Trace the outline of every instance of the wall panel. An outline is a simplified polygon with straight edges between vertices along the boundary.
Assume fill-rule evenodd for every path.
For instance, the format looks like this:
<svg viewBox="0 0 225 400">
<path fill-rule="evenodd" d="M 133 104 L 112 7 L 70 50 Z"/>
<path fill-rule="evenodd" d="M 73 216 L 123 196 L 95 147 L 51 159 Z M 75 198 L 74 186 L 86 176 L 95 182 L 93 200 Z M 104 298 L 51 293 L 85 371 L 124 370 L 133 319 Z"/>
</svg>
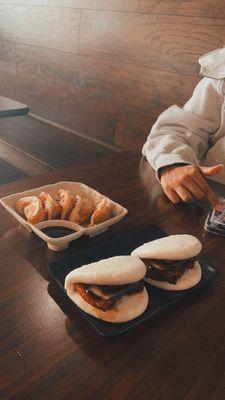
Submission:
<svg viewBox="0 0 225 400">
<path fill-rule="evenodd" d="M 17 79 L 11 89 L 8 83 L 13 81 L 7 77 L 9 73 L 9 63 L 0 60 L 1 69 L 5 68 L 5 77 L 0 84 L 1 92 L 29 104 L 32 112 L 41 116 L 52 120 L 102 141 L 113 144 L 119 109 L 128 110 L 125 114 L 129 120 L 128 125 L 132 125 L 132 115 L 136 112 L 151 116 L 152 121 L 157 118 L 158 114 L 170 105 L 174 103 L 182 105 L 191 94 L 193 88 L 198 81 L 198 77 L 193 77 L 166 72 L 152 70 L 148 68 L 106 60 L 99 62 L 99 58 L 95 58 L 78 55 L 67 57 L 61 57 L 61 62 L 56 62 L 59 56 L 58 52 L 41 49 L 37 50 L 25 45 L 18 45 L 13 53 L 9 46 L 8 60 L 11 59 L 11 66 L 10 73 L 16 73 Z"/>
<path fill-rule="evenodd" d="M 0 4 L 0 39 L 10 40 L 10 41 L 29 44 L 33 45 L 67 51 L 73 52 L 77 52 L 79 28 L 80 11 L 76 9 L 59 8 L 61 9 L 47 7 L 19 6 L 10 4 L 8 5 Z"/>
<path fill-rule="evenodd" d="M 81 16 L 79 51 L 82 54 L 97 54 L 114 60 L 115 59 L 125 63 L 130 63 L 147 67 L 158 70 L 170 71 L 188 74 L 196 74 L 196 62 L 200 54 L 210 51 L 213 48 L 221 47 L 225 41 L 225 26 L 221 19 L 197 18 L 190 17 L 143 14 L 133 14 L 131 18 L 130 13 L 123 13 L 117 14 L 113 12 L 92 11 L 82 11 Z"/>
<path fill-rule="evenodd" d="M 0 93 L 4 95 L 29 104 L 33 113 L 98 140 L 125 148 L 140 148 L 155 119 L 166 108 L 175 103 L 181 106 L 187 100 L 199 80 L 197 62 L 199 55 L 225 44 L 225 11 L 224 2 L 220 0 L 213 2 L 206 0 L 197 1 L 157 0 L 63 0 L 0 0 Z"/>
</svg>

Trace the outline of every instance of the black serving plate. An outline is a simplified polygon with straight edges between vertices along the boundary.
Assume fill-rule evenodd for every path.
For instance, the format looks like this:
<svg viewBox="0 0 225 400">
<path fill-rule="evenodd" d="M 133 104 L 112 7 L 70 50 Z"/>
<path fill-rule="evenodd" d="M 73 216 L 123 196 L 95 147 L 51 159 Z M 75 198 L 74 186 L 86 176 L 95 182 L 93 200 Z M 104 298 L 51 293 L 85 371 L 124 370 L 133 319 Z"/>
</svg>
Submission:
<svg viewBox="0 0 225 400">
<path fill-rule="evenodd" d="M 133 249 L 145 242 L 166 236 L 166 233 L 156 226 L 148 226 L 150 227 L 134 232 L 130 233 L 108 242 L 102 244 L 98 246 L 79 253 L 76 256 L 65 258 L 56 262 L 49 262 L 48 268 L 52 276 L 64 291 L 64 283 L 66 275 L 72 270 L 86 264 L 97 261 L 101 259 L 119 255 L 129 255 Z M 150 302 L 145 312 L 137 318 L 128 322 L 115 324 L 99 320 L 80 310 L 80 311 L 96 330 L 101 335 L 109 337 L 121 334 L 168 307 L 181 298 L 201 289 L 217 276 L 219 272 L 216 268 L 210 265 L 200 258 L 199 260 L 202 270 L 202 278 L 198 285 L 193 288 L 183 291 L 166 291 L 154 287 L 146 283 L 146 288 L 149 294 Z"/>
</svg>

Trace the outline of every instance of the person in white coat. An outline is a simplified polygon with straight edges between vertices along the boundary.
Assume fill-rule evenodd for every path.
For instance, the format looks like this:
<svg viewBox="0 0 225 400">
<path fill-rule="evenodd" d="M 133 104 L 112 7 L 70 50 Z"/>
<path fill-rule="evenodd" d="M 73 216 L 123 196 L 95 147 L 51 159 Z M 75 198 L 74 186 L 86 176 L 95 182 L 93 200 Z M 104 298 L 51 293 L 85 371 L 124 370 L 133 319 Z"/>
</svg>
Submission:
<svg viewBox="0 0 225 400">
<path fill-rule="evenodd" d="M 182 108 L 175 105 L 172 106 L 161 114 L 152 128 L 146 142 L 143 147 L 142 152 L 152 166 L 156 171 L 164 191 L 168 197 L 173 203 L 177 203 L 181 201 L 188 201 L 194 198 L 202 199 L 207 197 L 211 203 L 216 203 L 217 199 L 206 181 L 205 177 L 209 177 L 220 182 L 225 184 L 225 169 L 222 168 L 225 161 L 225 48 L 221 48 L 213 51 L 203 56 L 198 60 L 201 67 L 200 73 L 203 78 L 198 84 L 195 89 L 192 96 Z"/>
</svg>

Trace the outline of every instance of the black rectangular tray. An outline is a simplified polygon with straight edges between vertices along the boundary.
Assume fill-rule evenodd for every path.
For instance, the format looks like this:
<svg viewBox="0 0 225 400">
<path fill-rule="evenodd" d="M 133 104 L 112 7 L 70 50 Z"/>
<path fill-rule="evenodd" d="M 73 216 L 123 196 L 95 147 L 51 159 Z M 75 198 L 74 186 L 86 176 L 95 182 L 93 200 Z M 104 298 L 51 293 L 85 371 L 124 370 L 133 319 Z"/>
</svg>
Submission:
<svg viewBox="0 0 225 400">
<path fill-rule="evenodd" d="M 133 249 L 145 242 L 153 240 L 162 237 L 167 236 L 166 233 L 156 226 L 150 226 L 150 227 L 134 232 L 125 235 L 108 242 L 102 244 L 98 246 L 79 253 L 76 256 L 65 258 L 56 262 L 49 262 L 48 267 L 49 271 L 53 278 L 64 291 L 64 283 L 66 275 L 72 270 L 86 264 L 97 261 L 101 259 L 119 255 L 129 255 Z M 183 291 L 165 291 L 154 287 L 146 283 L 146 287 L 148 291 L 150 299 L 149 305 L 144 313 L 140 317 L 128 322 L 116 324 L 102 321 L 95 318 L 80 310 L 80 311 L 96 330 L 100 334 L 107 337 L 121 334 L 166 308 L 184 296 L 186 296 L 202 288 L 218 275 L 219 271 L 213 266 L 206 263 L 203 259 L 199 259 L 202 270 L 202 278 L 198 285 L 193 288 Z"/>
</svg>

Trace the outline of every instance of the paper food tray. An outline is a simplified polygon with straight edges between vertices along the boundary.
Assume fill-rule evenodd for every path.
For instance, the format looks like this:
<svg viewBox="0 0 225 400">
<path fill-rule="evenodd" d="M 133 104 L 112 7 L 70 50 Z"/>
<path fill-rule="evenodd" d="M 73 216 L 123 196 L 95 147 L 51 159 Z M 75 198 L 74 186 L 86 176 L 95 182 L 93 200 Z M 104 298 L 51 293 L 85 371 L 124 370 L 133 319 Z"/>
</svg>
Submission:
<svg viewBox="0 0 225 400">
<path fill-rule="evenodd" d="M 82 183 L 78 182 L 61 181 L 54 184 L 47 185 L 31 189 L 4 197 L 0 199 L 0 202 L 9 213 L 16 218 L 19 223 L 29 230 L 33 232 L 47 242 L 48 247 L 52 250 L 57 251 L 63 250 L 68 247 L 70 242 L 78 238 L 83 235 L 95 236 L 107 230 L 112 225 L 121 220 L 127 213 L 127 209 L 93 189 Z M 47 220 L 34 225 L 30 223 L 17 212 L 16 207 L 16 203 L 21 197 L 38 195 L 43 191 L 50 194 L 54 198 L 58 198 L 58 192 L 60 189 L 69 190 L 72 195 L 79 195 L 83 198 L 90 199 L 95 207 L 103 198 L 107 199 L 109 205 L 111 205 L 113 210 L 113 216 L 108 220 L 92 227 L 80 225 L 70 221 L 57 219 L 53 220 Z M 58 227 L 69 228 L 75 232 L 62 237 L 52 237 L 42 231 L 42 228 Z"/>
</svg>

